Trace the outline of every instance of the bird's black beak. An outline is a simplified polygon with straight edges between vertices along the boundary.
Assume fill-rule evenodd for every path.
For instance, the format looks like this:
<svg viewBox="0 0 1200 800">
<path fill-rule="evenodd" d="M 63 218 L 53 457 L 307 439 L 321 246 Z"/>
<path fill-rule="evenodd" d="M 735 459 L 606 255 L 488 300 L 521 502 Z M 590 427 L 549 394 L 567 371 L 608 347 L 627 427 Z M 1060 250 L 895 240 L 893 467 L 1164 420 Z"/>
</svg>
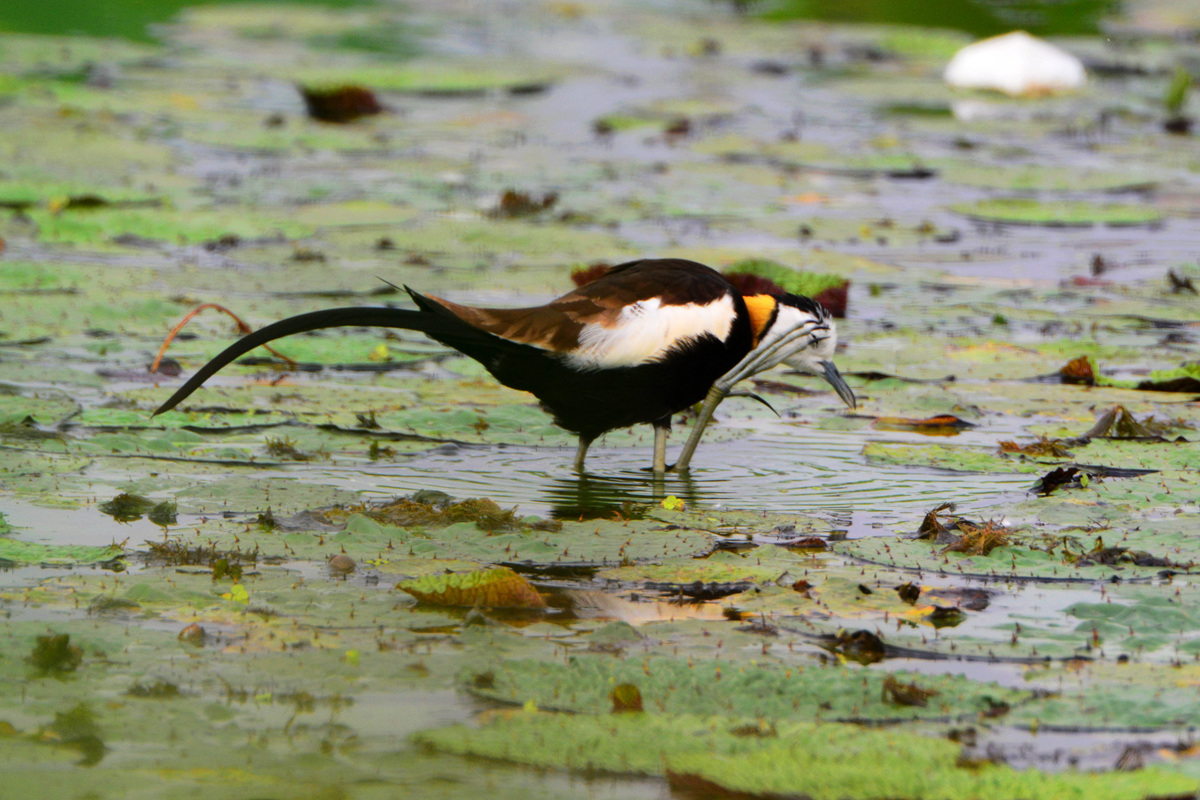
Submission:
<svg viewBox="0 0 1200 800">
<path fill-rule="evenodd" d="M 821 361 L 823 368 L 823 376 L 827 382 L 831 384 L 839 396 L 849 408 L 856 409 L 856 399 L 854 394 L 841 375 L 832 361 Z"/>
</svg>

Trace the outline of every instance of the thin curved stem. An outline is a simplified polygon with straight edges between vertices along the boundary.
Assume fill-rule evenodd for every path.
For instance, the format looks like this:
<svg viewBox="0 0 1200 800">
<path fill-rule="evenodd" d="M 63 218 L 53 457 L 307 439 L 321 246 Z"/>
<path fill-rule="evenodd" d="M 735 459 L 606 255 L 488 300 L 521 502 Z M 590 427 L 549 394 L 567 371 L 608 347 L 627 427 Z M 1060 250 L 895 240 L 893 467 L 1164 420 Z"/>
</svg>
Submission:
<svg viewBox="0 0 1200 800">
<path fill-rule="evenodd" d="M 211 308 L 227 314 L 234 320 L 240 333 L 244 335 L 252 332 L 251 328 L 234 313 L 224 306 L 214 303 L 204 303 L 186 314 L 168 333 L 148 370 L 151 373 L 156 373 L 167 349 L 172 341 L 188 322 L 202 311 Z M 288 363 L 289 367 L 295 367 L 298 363 L 289 357 L 264 344 L 263 347 L 276 356 Z"/>
</svg>

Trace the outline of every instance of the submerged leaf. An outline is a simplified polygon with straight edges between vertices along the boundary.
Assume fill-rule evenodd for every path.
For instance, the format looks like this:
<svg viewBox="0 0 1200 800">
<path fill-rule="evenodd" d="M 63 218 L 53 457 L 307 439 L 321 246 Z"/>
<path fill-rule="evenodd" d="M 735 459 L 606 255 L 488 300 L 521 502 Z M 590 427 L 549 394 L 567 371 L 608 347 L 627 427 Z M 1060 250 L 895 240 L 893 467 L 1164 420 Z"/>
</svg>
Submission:
<svg viewBox="0 0 1200 800">
<path fill-rule="evenodd" d="M 35 668 L 44 673 L 62 673 L 75 671 L 82 662 L 83 650 L 78 646 L 70 644 L 70 635 L 64 633 L 39 636 L 28 660 Z"/>
<path fill-rule="evenodd" d="M 118 522 L 129 522 L 140 520 L 143 515 L 152 511 L 157 505 L 154 501 L 139 495 L 127 493 L 123 493 L 118 495 L 111 500 L 99 505 L 99 510 L 111 516 Z"/>
</svg>

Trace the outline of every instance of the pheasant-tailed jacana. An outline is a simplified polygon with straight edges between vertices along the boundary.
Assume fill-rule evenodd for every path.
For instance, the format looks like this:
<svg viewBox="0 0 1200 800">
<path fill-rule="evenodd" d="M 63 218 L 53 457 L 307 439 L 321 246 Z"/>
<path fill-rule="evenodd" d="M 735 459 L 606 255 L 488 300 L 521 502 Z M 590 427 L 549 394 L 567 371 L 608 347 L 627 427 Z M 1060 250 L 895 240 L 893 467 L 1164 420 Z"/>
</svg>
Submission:
<svg viewBox="0 0 1200 800">
<path fill-rule="evenodd" d="M 855 397 L 831 361 L 837 338 L 833 321 L 820 303 L 794 294 L 741 296 L 726 278 L 700 263 L 675 259 L 646 259 L 619 265 L 592 282 L 543 306 L 514 309 L 487 309 L 464 306 L 407 289 L 419 310 L 378 307 L 356 307 L 316 311 L 281 320 L 243 337 L 206 364 L 154 412 L 158 414 L 176 406 L 225 365 L 254 348 L 278 338 L 315 329 L 346 326 L 381 327 L 418 330 L 480 362 L 503 385 L 534 394 L 559 426 L 580 437 L 574 468 L 582 473 L 588 445 L 606 431 L 647 422 L 655 427 L 654 472 L 664 472 L 666 437 L 673 414 L 706 399 L 701 415 L 676 467 L 685 468 L 715 407 L 739 381 L 781 363 L 825 378 L 849 407 L 855 406 Z"/>
</svg>

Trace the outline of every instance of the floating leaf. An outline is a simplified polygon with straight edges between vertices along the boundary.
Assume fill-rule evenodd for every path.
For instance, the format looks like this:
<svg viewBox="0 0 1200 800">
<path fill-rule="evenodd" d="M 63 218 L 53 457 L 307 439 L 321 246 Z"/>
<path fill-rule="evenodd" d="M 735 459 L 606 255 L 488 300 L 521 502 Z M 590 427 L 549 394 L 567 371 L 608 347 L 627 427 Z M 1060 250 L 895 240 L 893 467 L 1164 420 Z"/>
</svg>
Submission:
<svg viewBox="0 0 1200 800">
<path fill-rule="evenodd" d="M 415 597 L 418 601 L 434 605 L 465 606 L 477 606 L 499 608 L 544 608 L 546 603 L 539 593 L 525 578 L 506 567 L 496 567 L 475 572 L 446 575 L 431 575 L 416 580 L 399 583 L 397 587 Z"/>
<path fill-rule="evenodd" d="M 1120 225 L 1144 225 L 1158 222 L 1162 216 L 1158 210 L 1147 205 L 1096 204 L 1080 201 L 1064 201 L 1046 202 L 1024 197 L 984 199 L 973 204 L 961 204 L 953 206 L 953 210 L 975 219 L 1014 224 L 1057 226 L 1089 226 L 1095 224 Z"/>
<path fill-rule="evenodd" d="M 240 583 L 236 583 L 231 586 L 230 591 L 222 594 L 221 598 L 245 605 L 249 603 L 249 594 L 247 589 Z"/>
<path fill-rule="evenodd" d="M 485 684 L 465 675 L 465 689 L 486 698 L 519 705 L 532 698 L 540 708 L 596 714 L 611 713 L 613 687 L 626 683 L 638 685 L 647 714 L 734 714 L 775 719 L 893 719 L 914 717 L 913 709 L 904 711 L 882 700 L 882 684 L 888 673 L 851 667 L 789 667 L 765 663 L 730 663 L 657 657 L 617 659 L 583 655 L 570 657 L 567 664 L 527 660 L 507 661 L 487 669 Z M 987 709 L 993 701 L 1018 702 L 1029 695 L 956 676 L 920 676 L 921 685 L 939 692 L 938 699 L 917 716 L 969 716 Z M 917 680 L 917 676 L 896 672 L 897 680 Z"/>
<path fill-rule="evenodd" d="M 97 547 L 78 545 L 45 545 L 0 537 L 0 563 L 24 565 L 49 564 L 58 565 L 106 563 L 124 556 L 124 549 L 116 545 Z"/>
<path fill-rule="evenodd" d="M 685 506 L 684 501 L 673 495 L 671 495 L 661 501 L 662 508 L 669 511 L 676 511 L 683 510 Z"/>
<path fill-rule="evenodd" d="M 127 493 L 121 493 L 111 500 L 101 504 L 98 507 L 100 511 L 111 516 L 118 522 L 129 522 L 139 520 L 145 514 L 150 512 L 157 505 L 154 501 L 139 495 Z"/>
</svg>

